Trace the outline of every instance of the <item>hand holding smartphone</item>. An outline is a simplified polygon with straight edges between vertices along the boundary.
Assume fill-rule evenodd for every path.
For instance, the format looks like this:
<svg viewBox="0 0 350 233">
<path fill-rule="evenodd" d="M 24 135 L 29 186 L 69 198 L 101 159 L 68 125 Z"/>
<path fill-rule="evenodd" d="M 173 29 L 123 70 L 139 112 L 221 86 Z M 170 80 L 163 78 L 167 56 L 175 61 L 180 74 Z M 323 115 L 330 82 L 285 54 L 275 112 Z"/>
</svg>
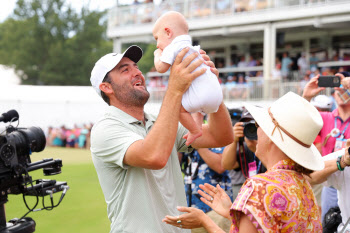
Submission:
<svg viewBox="0 0 350 233">
<path fill-rule="evenodd" d="M 318 82 L 318 86 L 321 87 L 340 87 L 341 81 L 339 76 L 319 76 Z"/>
</svg>

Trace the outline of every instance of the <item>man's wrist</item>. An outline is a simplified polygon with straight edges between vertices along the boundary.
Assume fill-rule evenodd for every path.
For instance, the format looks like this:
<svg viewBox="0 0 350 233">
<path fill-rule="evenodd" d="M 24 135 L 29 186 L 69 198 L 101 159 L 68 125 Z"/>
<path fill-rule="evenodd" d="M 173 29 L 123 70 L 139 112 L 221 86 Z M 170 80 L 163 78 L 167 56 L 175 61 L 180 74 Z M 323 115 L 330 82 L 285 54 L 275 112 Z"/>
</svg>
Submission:
<svg viewBox="0 0 350 233">
<path fill-rule="evenodd" d="M 336 161 L 337 169 L 340 171 L 344 171 L 344 169 L 346 166 L 346 165 L 343 161 L 343 156 L 339 156 Z"/>
<path fill-rule="evenodd" d="M 347 164 L 345 161 L 345 157 L 344 159 L 345 155 L 344 154 L 341 158 L 341 163 L 345 169 L 346 166 L 350 166 L 350 164 Z"/>
</svg>

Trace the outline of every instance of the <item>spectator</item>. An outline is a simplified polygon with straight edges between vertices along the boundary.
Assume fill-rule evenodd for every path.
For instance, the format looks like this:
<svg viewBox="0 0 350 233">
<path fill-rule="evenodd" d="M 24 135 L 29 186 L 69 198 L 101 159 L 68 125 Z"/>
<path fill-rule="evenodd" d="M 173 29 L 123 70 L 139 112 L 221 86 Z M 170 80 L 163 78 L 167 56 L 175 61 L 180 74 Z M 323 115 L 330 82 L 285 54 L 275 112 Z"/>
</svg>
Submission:
<svg viewBox="0 0 350 233">
<path fill-rule="evenodd" d="M 242 185 L 246 179 L 259 173 L 262 173 L 266 171 L 266 169 L 261 163 L 261 162 L 255 155 L 256 146 L 257 142 L 257 138 L 247 138 L 244 134 L 244 122 L 249 122 L 254 120 L 250 113 L 246 110 L 244 110 L 239 121 L 235 123 L 233 128 L 234 136 L 234 142 L 226 147 L 222 155 L 222 165 L 226 170 L 230 170 L 233 198 L 235 199 Z M 238 171 L 241 175 L 236 174 Z"/>
<path fill-rule="evenodd" d="M 185 153 L 182 159 L 182 164 L 184 167 L 185 179 L 185 189 L 188 206 L 200 209 L 205 213 L 219 226 L 226 231 L 229 231 L 230 227 L 230 221 L 218 214 L 200 200 L 200 196 L 198 193 L 199 185 L 204 185 L 204 183 L 208 183 L 214 186 L 218 185 L 232 198 L 231 182 L 227 171 L 221 166 L 222 153 L 225 148 L 212 148 L 211 149 L 203 148 L 197 149 L 190 153 Z M 203 228 L 199 228 L 192 230 L 192 233 L 206 233 L 207 231 Z"/>
<path fill-rule="evenodd" d="M 243 69 L 247 67 L 248 65 L 248 63 L 246 61 L 244 56 L 242 56 L 241 55 L 240 60 L 237 65 L 238 68 L 243 68 Z M 238 77 L 241 76 L 243 76 L 243 78 L 246 74 L 246 72 L 241 71 L 238 73 Z"/>
<path fill-rule="evenodd" d="M 237 77 L 235 76 L 228 76 L 227 81 L 224 85 L 225 92 L 223 93 L 226 93 L 226 97 L 233 97 L 234 93 L 234 89 L 237 84 Z"/>
<path fill-rule="evenodd" d="M 323 182 L 328 186 L 332 186 L 338 190 L 339 204 L 341 218 L 340 225 L 337 219 L 338 217 L 336 212 L 329 213 L 328 217 L 324 220 L 323 225 L 323 233 L 334 232 L 350 232 L 350 224 L 345 225 L 350 218 L 350 205 L 348 199 L 349 199 L 350 191 L 349 181 L 350 177 L 350 157 L 349 152 L 350 140 L 348 139 L 346 143 L 346 148 L 339 154 L 333 153 L 324 157 L 325 163 L 325 169 L 315 172 L 311 174 L 311 179 L 308 179 L 311 184 L 319 184 Z"/>
<path fill-rule="evenodd" d="M 246 99 L 248 96 L 248 88 L 249 88 L 245 80 L 245 78 L 241 73 L 238 78 L 238 81 L 236 85 L 232 90 L 230 95 L 234 98 L 237 99 Z"/>
<path fill-rule="evenodd" d="M 247 179 L 233 205 L 229 197 L 219 186 L 215 187 L 208 184 L 199 186 L 206 192 L 198 191 L 202 196 L 201 200 L 223 216 L 232 219 L 231 232 L 318 232 L 323 231 L 319 212 L 313 192 L 309 184 L 303 175 L 309 175 L 312 171 L 324 169 L 324 163 L 320 154 L 312 144 L 322 126 L 322 118 L 313 106 L 295 93 L 289 92 L 276 101 L 267 109 L 259 108 L 249 104 L 245 106 L 259 126 L 257 131 L 258 139 L 256 154 L 269 171 L 262 173 Z M 190 207 L 179 207 L 178 210 L 186 213 L 179 216 L 166 216 L 163 221 L 174 226 L 178 226 L 177 221 L 181 221 L 182 227 L 191 228 L 201 225 L 211 232 L 220 233 L 224 232 L 200 210 Z"/>
<path fill-rule="evenodd" d="M 293 63 L 292 59 L 289 57 L 287 52 L 285 52 L 284 51 L 283 56 L 281 63 L 281 71 L 283 79 L 285 80 L 287 79 Z"/>
<path fill-rule="evenodd" d="M 299 73 L 299 74 L 302 78 L 306 73 L 309 68 L 309 65 L 307 60 L 306 59 L 305 52 L 302 52 L 300 57 L 298 58 L 297 62 Z"/>
<path fill-rule="evenodd" d="M 350 122 L 350 102 L 345 103 L 338 95 L 345 91 L 341 89 L 335 91 L 335 99 L 337 103 L 338 107 L 332 112 L 320 112 L 324 125 L 320 132 L 321 140 L 323 144 L 322 149 L 322 155 L 324 156 L 332 152 L 340 150 L 345 147 L 346 139 L 350 139 L 350 130 L 349 126 Z M 329 209 L 338 205 L 337 190 L 331 187 L 324 187 L 322 193 L 322 220 Z M 310 82 L 306 85 L 303 93 L 303 97 L 309 101 L 316 95 L 320 92 L 326 88 L 318 87 L 318 81 L 319 75 L 310 80 Z M 336 74 L 341 77 L 342 81 L 344 78 L 344 74 Z M 350 76 L 348 73 L 343 73 L 348 77 Z"/>
<path fill-rule="evenodd" d="M 257 64 L 257 62 L 251 54 L 249 57 L 249 61 L 247 65 L 247 67 L 255 67 Z M 256 75 L 257 71 L 250 71 L 249 74 L 250 77 L 256 77 Z"/>
<path fill-rule="evenodd" d="M 311 54 L 311 55 L 309 59 L 310 63 L 310 70 L 313 70 L 313 68 L 316 69 L 318 69 L 318 65 L 319 59 L 314 52 L 312 53 Z"/>
</svg>

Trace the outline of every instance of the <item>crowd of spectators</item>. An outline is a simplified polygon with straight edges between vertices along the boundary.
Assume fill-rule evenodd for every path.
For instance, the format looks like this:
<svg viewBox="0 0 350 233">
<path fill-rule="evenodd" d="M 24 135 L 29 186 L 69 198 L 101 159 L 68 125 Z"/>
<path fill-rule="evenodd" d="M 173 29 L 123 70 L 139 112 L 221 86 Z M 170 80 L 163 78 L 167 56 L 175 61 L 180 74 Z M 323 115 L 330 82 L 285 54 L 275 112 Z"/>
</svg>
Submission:
<svg viewBox="0 0 350 233">
<path fill-rule="evenodd" d="M 270 77 L 271 92 L 273 97 L 277 98 L 279 94 L 279 82 L 299 82 L 299 84 L 294 91 L 301 94 L 307 82 L 312 78 L 319 74 L 324 75 L 333 75 L 339 72 L 348 71 L 350 70 L 350 66 L 340 66 L 320 67 L 317 63 L 331 61 L 350 61 L 350 54 L 344 53 L 342 57 L 336 54 L 329 60 L 326 55 L 321 56 L 320 54 L 313 53 L 309 54 L 309 58 L 308 60 L 305 51 L 295 56 L 291 56 L 288 52 L 284 52 L 281 56 L 276 56 L 276 63 L 275 67 L 272 71 Z M 239 68 L 240 72 L 221 72 L 219 76 L 219 82 L 220 82 L 226 99 L 247 99 L 250 93 L 257 93 L 257 90 L 262 88 L 264 82 L 263 73 L 260 69 L 244 72 L 240 69 L 256 67 L 260 67 L 263 65 L 261 57 L 254 56 L 250 55 L 247 61 L 245 55 L 232 60 L 236 61 L 225 67 L 222 61 L 219 61 L 215 64 L 218 69 L 223 68 L 231 68 L 235 69 Z M 155 76 L 150 78 L 146 81 L 148 86 L 151 91 L 156 91 L 156 96 L 163 95 L 167 85 L 167 76 Z M 150 71 L 154 71 L 152 68 Z"/>
<path fill-rule="evenodd" d="M 77 125 L 76 125 L 72 128 L 67 128 L 67 127 L 63 125 L 63 126 L 57 128 L 49 126 L 46 134 L 46 138 L 47 146 L 58 147 L 80 148 L 84 148 L 89 149 L 90 147 L 90 134 L 92 126 L 92 124 L 85 124 L 81 127 Z"/>
</svg>

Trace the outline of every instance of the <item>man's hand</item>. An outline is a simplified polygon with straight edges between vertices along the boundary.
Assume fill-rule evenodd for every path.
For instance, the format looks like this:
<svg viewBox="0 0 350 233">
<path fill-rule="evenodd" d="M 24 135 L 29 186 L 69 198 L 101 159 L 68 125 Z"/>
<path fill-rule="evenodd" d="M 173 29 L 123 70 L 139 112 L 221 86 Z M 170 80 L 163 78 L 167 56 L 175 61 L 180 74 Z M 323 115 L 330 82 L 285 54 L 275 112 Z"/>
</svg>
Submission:
<svg viewBox="0 0 350 233">
<path fill-rule="evenodd" d="M 205 51 L 201 49 L 200 52 L 201 55 L 204 60 L 204 64 L 209 65 L 207 66 L 211 67 L 211 72 L 215 74 L 218 78 L 219 74 L 219 71 L 215 68 L 215 64 L 211 61 L 209 56 L 207 55 Z"/>
<path fill-rule="evenodd" d="M 346 143 L 345 153 L 342 158 L 342 162 L 345 164 L 343 165 L 350 166 L 350 156 L 349 152 L 350 146 L 350 139 L 348 139 Z"/>
<path fill-rule="evenodd" d="M 187 57 L 183 60 L 182 60 L 185 55 L 189 50 L 189 48 L 184 48 L 177 56 L 171 68 L 168 87 L 168 91 L 173 91 L 182 95 L 189 87 L 194 79 L 201 75 L 205 73 L 206 69 L 205 68 L 195 71 L 194 70 L 201 65 L 204 61 L 200 59 L 194 60 L 198 55 L 198 53 L 193 53 Z"/>
<path fill-rule="evenodd" d="M 341 83 L 344 89 L 350 89 L 350 77 L 344 77 L 344 75 L 340 73 L 337 73 L 336 76 L 339 76 L 341 79 Z"/>
<path fill-rule="evenodd" d="M 319 75 L 313 77 L 306 85 L 303 92 L 303 96 L 306 100 L 311 101 L 311 99 L 315 96 L 320 92 L 326 88 L 322 87 L 319 87 L 318 85 L 318 81 Z"/>
</svg>

